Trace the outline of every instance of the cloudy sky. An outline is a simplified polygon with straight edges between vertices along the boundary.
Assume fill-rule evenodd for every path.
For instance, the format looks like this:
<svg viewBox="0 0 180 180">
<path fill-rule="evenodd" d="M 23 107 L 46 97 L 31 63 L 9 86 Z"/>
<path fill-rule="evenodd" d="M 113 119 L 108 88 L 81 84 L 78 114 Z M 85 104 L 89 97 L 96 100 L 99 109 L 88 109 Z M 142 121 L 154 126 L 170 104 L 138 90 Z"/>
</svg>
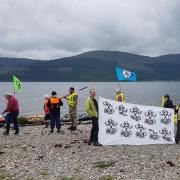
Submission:
<svg viewBox="0 0 180 180">
<path fill-rule="evenodd" d="M 171 53 L 180 53 L 180 0 L 0 0 L 0 56 L 13 57 L 23 57 L 37 59 L 51 59 L 74 55 L 91 50 L 115 50 L 153 56 Z"/>
</svg>

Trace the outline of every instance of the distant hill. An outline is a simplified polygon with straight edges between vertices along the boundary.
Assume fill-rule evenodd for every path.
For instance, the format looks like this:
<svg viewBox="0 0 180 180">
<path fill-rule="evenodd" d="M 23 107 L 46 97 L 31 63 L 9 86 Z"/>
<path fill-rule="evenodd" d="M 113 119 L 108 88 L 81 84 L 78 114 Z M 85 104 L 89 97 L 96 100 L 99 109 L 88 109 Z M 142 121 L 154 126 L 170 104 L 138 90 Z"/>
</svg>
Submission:
<svg viewBox="0 0 180 180">
<path fill-rule="evenodd" d="M 180 81 L 180 54 L 159 56 L 160 57 L 153 57 L 143 56 L 129 53 L 114 51 L 91 51 L 75 56 L 53 60 L 47 61 L 37 60 L 18 58 L 0 58 L 0 81 L 11 81 L 11 77 L 15 74 L 24 81 L 116 81 L 115 70 L 115 66 L 119 66 L 129 70 L 138 73 L 138 81 L 156 81 L 160 80 L 173 81 Z"/>
</svg>

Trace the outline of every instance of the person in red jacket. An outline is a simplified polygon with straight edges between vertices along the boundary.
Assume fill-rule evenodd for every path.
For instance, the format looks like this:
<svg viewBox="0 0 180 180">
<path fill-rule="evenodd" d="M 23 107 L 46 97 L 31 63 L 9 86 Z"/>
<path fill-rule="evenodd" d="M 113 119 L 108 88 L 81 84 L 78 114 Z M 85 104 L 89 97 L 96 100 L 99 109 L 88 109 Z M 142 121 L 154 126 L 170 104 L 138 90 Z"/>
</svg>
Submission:
<svg viewBox="0 0 180 180">
<path fill-rule="evenodd" d="M 15 131 L 15 134 L 19 134 L 19 128 L 17 119 L 19 114 L 19 106 L 18 101 L 12 94 L 8 92 L 8 93 L 5 94 L 5 97 L 7 101 L 7 107 L 2 113 L 2 114 L 7 113 L 8 113 L 6 119 L 7 117 L 6 126 L 6 131 L 2 134 L 6 135 L 9 135 L 10 125 L 11 122 L 13 122 Z"/>
</svg>

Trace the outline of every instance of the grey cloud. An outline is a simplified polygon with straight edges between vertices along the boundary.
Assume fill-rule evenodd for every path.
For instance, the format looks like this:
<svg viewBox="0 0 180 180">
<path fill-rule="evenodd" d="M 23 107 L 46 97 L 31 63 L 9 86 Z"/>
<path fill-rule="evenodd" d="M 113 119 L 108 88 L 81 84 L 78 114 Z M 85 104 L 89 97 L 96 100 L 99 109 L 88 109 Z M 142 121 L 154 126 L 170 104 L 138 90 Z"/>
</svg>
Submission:
<svg viewBox="0 0 180 180">
<path fill-rule="evenodd" d="M 150 0 L 146 1 L 142 0 L 0 0 L 1 4 L 0 9 L 0 56 L 17 57 L 23 57 L 37 59 L 48 59 L 57 58 L 74 55 L 85 51 L 98 49 L 123 51 L 152 56 L 171 53 L 179 53 L 180 45 L 180 36 L 179 32 L 180 24 L 178 18 L 180 14 L 180 0 Z"/>
</svg>

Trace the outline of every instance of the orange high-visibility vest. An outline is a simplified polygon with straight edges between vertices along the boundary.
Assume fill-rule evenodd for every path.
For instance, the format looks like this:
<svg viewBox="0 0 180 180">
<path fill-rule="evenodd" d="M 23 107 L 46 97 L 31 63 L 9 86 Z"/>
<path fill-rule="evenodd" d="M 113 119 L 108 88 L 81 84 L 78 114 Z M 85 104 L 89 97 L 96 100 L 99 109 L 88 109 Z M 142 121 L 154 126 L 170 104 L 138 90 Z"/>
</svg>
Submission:
<svg viewBox="0 0 180 180">
<path fill-rule="evenodd" d="M 56 97 L 51 97 L 50 100 L 51 108 L 55 107 L 55 105 L 58 109 L 59 105 L 60 99 Z"/>
</svg>

